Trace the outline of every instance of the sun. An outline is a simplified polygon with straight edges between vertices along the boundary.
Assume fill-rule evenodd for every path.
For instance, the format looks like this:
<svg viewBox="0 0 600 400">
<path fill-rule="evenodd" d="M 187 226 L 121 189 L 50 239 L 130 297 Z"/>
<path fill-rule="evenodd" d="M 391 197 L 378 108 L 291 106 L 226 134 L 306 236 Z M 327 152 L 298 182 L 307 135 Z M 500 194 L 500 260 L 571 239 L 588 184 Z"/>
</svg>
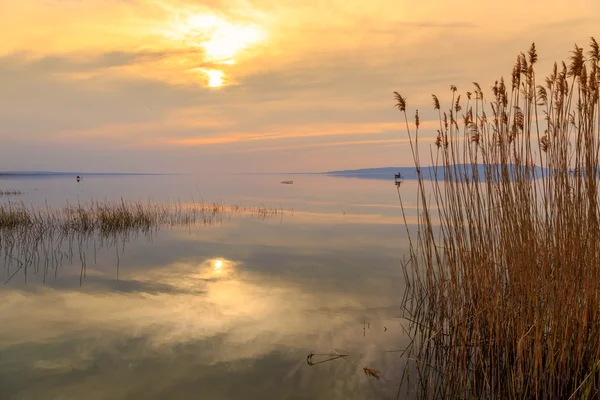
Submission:
<svg viewBox="0 0 600 400">
<path fill-rule="evenodd" d="M 223 85 L 223 78 L 224 74 L 222 71 L 216 70 L 209 70 L 201 69 L 201 73 L 202 71 L 208 78 L 208 86 L 213 88 L 220 87 Z"/>
<path fill-rule="evenodd" d="M 216 260 L 215 263 L 215 269 L 219 270 L 220 269 L 222 268 L 223 264 L 222 260 Z"/>
</svg>

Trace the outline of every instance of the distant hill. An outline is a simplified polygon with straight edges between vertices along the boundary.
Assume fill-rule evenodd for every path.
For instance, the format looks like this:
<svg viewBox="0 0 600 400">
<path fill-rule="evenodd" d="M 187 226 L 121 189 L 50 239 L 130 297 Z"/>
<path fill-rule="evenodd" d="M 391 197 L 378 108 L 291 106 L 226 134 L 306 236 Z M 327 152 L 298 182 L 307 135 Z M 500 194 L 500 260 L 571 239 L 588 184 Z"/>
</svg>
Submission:
<svg viewBox="0 0 600 400">
<path fill-rule="evenodd" d="M 368 168 L 352 170 L 330 171 L 325 173 L 326 175 L 367 179 L 394 180 L 394 175 L 398 173 L 402 174 L 402 179 L 407 180 L 416 180 L 418 177 L 415 167 L 382 167 L 380 168 Z M 444 178 L 445 167 L 441 166 L 437 167 L 428 166 L 426 167 L 421 167 L 421 173 L 423 178 L 429 180 L 435 177 L 436 169 L 438 178 Z M 474 172 L 471 164 L 459 164 L 455 166 L 461 174 L 465 174 L 470 177 Z M 477 164 L 477 171 L 481 179 L 484 175 L 486 164 Z M 540 176 L 543 168 L 536 166 L 536 175 Z M 509 169 L 518 167 L 514 165 L 509 165 Z M 499 165 L 494 166 L 499 168 Z"/>
<path fill-rule="evenodd" d="M 375 179 L 394 180 L 394 174 L 401 173 L 404 179 L 416 179 L 417 177 L 416 169 L 413 167 L 383 167 L 379 168 L 369 168 L 350 170 L 331 171 L 324 173 L 328 175 L 371 179 Z"/>
</svg>

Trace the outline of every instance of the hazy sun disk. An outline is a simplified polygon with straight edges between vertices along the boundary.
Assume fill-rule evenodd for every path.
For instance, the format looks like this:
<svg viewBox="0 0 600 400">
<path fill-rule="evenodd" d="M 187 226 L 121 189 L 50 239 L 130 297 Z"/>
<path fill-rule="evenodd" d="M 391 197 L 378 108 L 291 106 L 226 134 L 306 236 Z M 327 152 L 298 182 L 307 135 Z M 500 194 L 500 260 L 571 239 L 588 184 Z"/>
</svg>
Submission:
<svg viewBox="0 0 600 400">
<path fill-rule="evenodd" d="M 208 78 L 208 86 L 211 87 L 219 87 L 223 85 L 223 78 L 224 74 L 222 71 L 216 70 L 211 70 L 201 69 L 200 71 L 205 74 Z"/>
</svg>

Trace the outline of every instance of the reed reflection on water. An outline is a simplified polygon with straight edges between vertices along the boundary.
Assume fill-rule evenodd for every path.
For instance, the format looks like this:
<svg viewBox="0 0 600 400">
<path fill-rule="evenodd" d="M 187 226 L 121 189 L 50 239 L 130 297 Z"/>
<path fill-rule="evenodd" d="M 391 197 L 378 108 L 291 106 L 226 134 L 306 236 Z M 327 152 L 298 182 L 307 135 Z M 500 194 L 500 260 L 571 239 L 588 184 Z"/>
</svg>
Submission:
<svg viewBox="0 0 600 400">
<path fill-rule="evenodd" d="M 278 213 L 229 213 L 214 224 L 167 224 L 151 229 L 104 233 L 98 228 L 90 233 L 54 231 L 53 237 L 2 234 L 5 279 L 0 314 L 5 327 L 0 334 L 0 397 L 11 399 L 48 398 L 215 398 L 357 398 L 395 396 L 403 363 L 393 351 L 401 348 L 403 339 L 399 306 L 403 291 L 400 264 L 404 244 L 399 209 L 394 207 L 395 187 L 388 182 L 370 182 L 314 177 L 310 183 L 323 189 L 301 199 L 256 196 L 256 201 L 232 196 L 232 204 L 259 204 Z M 347 193 L 349 184 L 370 187 L 372 196 L 353 204 L 335 195 L 336 187 Z M 343 351 L 349 358 L 310 367 L 305 363 L 308 353 Z M 381 372 L 381 381 L 365 375 L 364 366 Z"/>
</svg>

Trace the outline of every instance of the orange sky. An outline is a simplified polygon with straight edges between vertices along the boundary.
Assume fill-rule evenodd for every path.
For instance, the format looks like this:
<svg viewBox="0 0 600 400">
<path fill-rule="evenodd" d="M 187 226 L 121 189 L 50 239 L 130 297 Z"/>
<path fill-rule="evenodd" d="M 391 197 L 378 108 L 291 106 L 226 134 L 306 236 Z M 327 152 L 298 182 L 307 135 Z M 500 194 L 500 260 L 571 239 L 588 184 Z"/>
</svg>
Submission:
<svg viewBox="0 0 600 400">
<path fill-rule="evenodd" d="M 567 57 L 575 42 L 585 47 L 600 25 L 600 6 L 598 0 L 574 0 L 567 2 L 509 0 L 493 4 L 474 0 L 416 2 L 403 0 L 360 1 L 222 0 L 0 0 L 0 163 L 0 170 L 113 171 L 149 172 L 250 171 L 316 171 L 411 164 L 405 134 L 391 94 L 395 89 L 407 97 L 410 110 L 419 108 L 426 136 L 434 136 L 430 95 L 435 92 L 443 99 L 452 83 L 467 92 L 473 80 L 488 89 L 501 74 L 508 76 L 516 55 L 535 41 L 540 55 L 539 75 L 548 72 L 550 62 Z"/>
</svg>

